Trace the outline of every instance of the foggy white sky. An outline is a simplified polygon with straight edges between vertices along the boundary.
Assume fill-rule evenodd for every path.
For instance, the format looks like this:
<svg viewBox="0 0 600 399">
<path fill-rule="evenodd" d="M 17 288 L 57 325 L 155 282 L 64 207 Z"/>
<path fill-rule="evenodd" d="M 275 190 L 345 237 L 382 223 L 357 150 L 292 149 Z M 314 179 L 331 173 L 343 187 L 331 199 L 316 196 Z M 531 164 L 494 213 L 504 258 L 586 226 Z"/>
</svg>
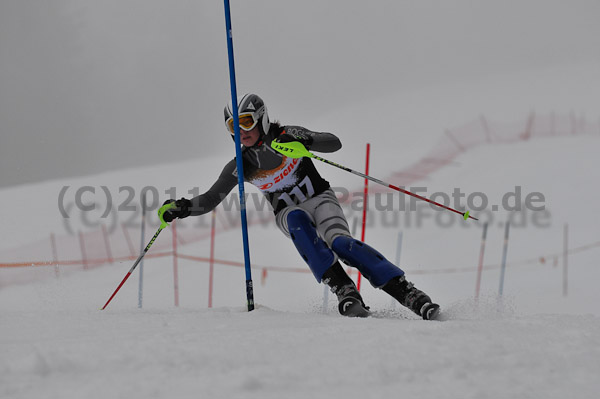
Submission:
<svg viewBox="0 0 600 399">
<path fill-rule="evenodd" d="M 234 153 L 222 121 L 222 109 L 230 94 L 222 1 L 162 0 L 1 0 L 0 11 L 0 186 L 4 186 L 202 156 L 215 153 Z M 553 0 L 491 1 L 416 1 L 308 0 L 298 1 L 258 0 L 254 1 L 232 0 L 233 29 L 239 92 L 254 91 L 264 96 L 272 117 L 287 123 L 302 123 L 360 99 L 491 74 L 555 65 L 600 62 L 600 2 L 594 0 L 566 1 Z"/>
</svg>

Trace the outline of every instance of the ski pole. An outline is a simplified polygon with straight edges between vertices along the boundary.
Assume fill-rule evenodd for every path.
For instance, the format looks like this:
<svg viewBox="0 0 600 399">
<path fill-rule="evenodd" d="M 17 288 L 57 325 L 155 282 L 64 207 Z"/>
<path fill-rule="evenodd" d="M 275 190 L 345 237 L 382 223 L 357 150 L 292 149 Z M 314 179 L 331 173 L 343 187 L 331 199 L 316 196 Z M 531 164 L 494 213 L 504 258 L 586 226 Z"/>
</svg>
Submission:
<svg viewBox="0 0 600 399">
<path fill-rule="evenodd" d="M 319 157 L 308 151 L 302 143 L 295 141 L 283 143 L 272 141 L 271 143 L 271 147 L 285 156 L 292 158 L 310 157 L 323 162 L 377 183 L 392 189 L 414 197 L 461 215 L 464 220 L 471 219 L 478 220 L 478 219 L 469 215 L 469 211 L 462 212 L 446 206 L 396 186 L 341 165 L 323 158 Z"/>
<path fill-rule="evenodd" d="M 163 220 L 163 215 L 167 210 L 171 209 L 176 208 L 175 202 L 172 202 L 162 206 L 158 211 L 159 218 L 161 222 L 160 226 L 148 244 L 139 256 L 133 265 L 127 273 L 121 282 L 105 304 L 100 310 L 104 310 L 112 300 L 130 276 L 145 255 L 153 244 L 159 235 L 162 230 L 168 226 L 168 223 Z"/>
</svg>

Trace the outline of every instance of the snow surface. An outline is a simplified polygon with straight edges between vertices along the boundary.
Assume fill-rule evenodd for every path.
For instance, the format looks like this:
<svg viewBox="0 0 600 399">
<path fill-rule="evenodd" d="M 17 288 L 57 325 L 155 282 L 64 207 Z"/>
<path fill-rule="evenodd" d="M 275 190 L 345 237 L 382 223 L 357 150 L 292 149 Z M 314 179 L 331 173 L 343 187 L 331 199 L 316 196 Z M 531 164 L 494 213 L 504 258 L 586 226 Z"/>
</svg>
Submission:
<svg viewBox="0 0 600 399">
<path fill-rule="evenodd" d="M 475 315 L 468 309 L 449 309 L 455 318 L 451 321 L 430 323 L 404 319 L 349 319 L 312 313 L 295 313 L 260 307 L 250 314 L 242 308 L 143 310 L 122 310 L 100 313 L 94 310 L 54 311 L 45 317 L 39 312 L 2 313 L 3 325 L 9 324 L 10 336 L 2 337 L 1 392 L 2 398 L 108 398 L 256 398 L 395 397 L 452 398 L 561 398 L 572 395 L 579 398 L 594 398 L 600 385 L 597 380 L 600 337 L 600 320 L 586 316 L 539 315 L 526 317 L 480 314 Z"/>
<path fill-rule="evenodd" d="M 569 296 L 562 296 L 562 231 L 568 221 L 571 248 L 600 240 L 596 205 L 599 198 L 597 156 L 600 145 L 600 135 L 536 139 L 526 142 L 473 148 L 420 184 L 428 186 L 430 193 L 461 187 L 464 192 L 484 191 L 494 203 L 518 184 L 526 192 L 544 192 L 550 217 L 543 227 L 533 225 L 530 218 L 511 229 L 504 300 L 497 299 L 499 269 L 490 266 L 483 274 L 480 302 L 473 300 L 475 278 L 482 224 L 470 223 L 441 228 L 432 217 L 408 226 L 406 213 L 400 225 L 386 226 L 379 222 L 382 214 L 372 211 L 366 240 L 393 261 L 400 229 L 404 235 L 401 263 L 409 278 L 442 305 L 444 321 L 426 322 L 395 305 L 384 294 L 365 283 L 362 295 L 375 312 L 373 319 L 348 319 L 337 315 L 331 294 L 326 313 L 322 309 L 323 289 L 309 273 L 270 272 L 262 285 L 259 268 L 254 270 L 256 311 L 245 312 L 244 271 L 238 267 L 216 266 L 214 308 L 207 310 L 207 264 L 179 260 L 180 307 L 173 307 L 173 274 L 170 258 L 146 259 L 144 269 L 144 307 L 137 309 L 137 271 L 105 311 L 98 311 L 129 269 L 132 262 L 119 262 L 82 271 L 78 266 L 63 266 L 57 279 L 53 267 L 0 268 L 0 398 L 328 398 L 332 397 L 507 398 L 596 398 L 600 389 L 600 332 L 598 247 L 569 256 Z M 65 222 L 56 210 L 56 199 L 62 187 L 106 186 L 115 194 L 122 185 L 157 187 L 160 193 L 174 185 L 180 197 L 191 187 L 208 187 L 227 160 L 209 158 L 184 163 L 124 171 L 0 190 L 0 207 L 12 210 L 4 216 L 5 231 L 0 250 L 45 240 L 51 232 L 65 234 Z M 473 103 L 447 104 L 446 113 L 430 120 L 423 104 L 447 101 L 432 90 L 394 97 L 412 98 L 399 117 L 405 145 L 389 148 L 381 136 L 373 137 L 372 176 L 381 177 L 410 164 L 432 144 L 431 135 L 413 134 L 419 120 L 427 122 L 429 130 L 442 134 L 444 120 L 452 126 L 473 118 L 473 109 L 495 110 L 521 107 L 519 117 L 527 115 L 531 103 L 547 111 L 571 105 L 541 94 L 519 97 L 508 106 L 510 94 L 482 103 L 479 109 Z M 252 264 L 305 269 L 290 242 L 284 239 L 272 224 L 250 228 Z M 365 137 L 353 134 L 350 126 L 339 126 L 345 149 L 327 158 L 361 170 Z M 496 266 L 501 260 L 503 227 L 508 212 L 499 211 L 490 227 L 484 264 Z M 218 234 L 215 251 L 218 258 L 242 261 L 240 231 L 231 228 Z M 336 185 L 360 189 L 360 179 L 321 164 L 317 168 Z M 308 121 L 305 126 L 317 129 L 352 120 L 356 112 L 349 106 L 321 121 Z M 179 247 L 180 253 L 208 256 L 208 240 Z M 538 78 L 537 74 L 507 77 L 496 87 L 518 86 Z M 570 72 L 546 71 L 565 91 L 573 83 L 559 79 Z M 377 110 L 394 99 L 382 98 L 379 103 L 357 104 L 356 108 Z M 382 118 L 363 112 L 365 126 L 378 126 Z M 545 263 L 520 261 L 558 253 Z M 168 245 L 172 237 L 163 232 L 155 245 Z M 72 230 L 86 229 L 79 218 L 70 220 Z M 441 268 L 469 268 L 459 273 L 436 273 Z M 180 234 L 192 234 L 192 224 L 181 223 Z M 215 170 L 196 177 L 181 170 Z M 461 87 L 476 94 L 479 81 Z M 581 102 L 597 105 L 591 93 Z M 597 69 L 576 68 L 595 76 Z M 498 112 L 495 119 L 511 122 Z"/>
</svg>

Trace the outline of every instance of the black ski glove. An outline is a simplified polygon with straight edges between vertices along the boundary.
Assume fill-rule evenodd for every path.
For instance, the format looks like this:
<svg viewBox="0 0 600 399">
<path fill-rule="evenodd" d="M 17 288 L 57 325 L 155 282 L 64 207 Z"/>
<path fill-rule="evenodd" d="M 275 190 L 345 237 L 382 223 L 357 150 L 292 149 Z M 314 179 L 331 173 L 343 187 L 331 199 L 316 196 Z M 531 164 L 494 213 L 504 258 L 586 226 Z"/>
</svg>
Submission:
<svg viewBox="0 0 600 399">
<path fill-rule="evenodd" d="M 167 210 L 163 215 L 163 220 L 168 223 L 172 222 L 176 218 L 182 219 L 189 216 L 191 212 L 190 208 L 191 208 L 192 204 L 190 200 L 183 198 L 179 200 L 175 200 L 171 199 L 167 200 L 163 203 L 163 206 L 167 204 L 175 202 L 177 208 Z"/>
<path fill-rule="evenodd" d="M 281 143 L 286 143 L 296 141 L 301 143 L 308 149 L 309 149 L 313 142 L 313 138 L 311 136 L 303 134 L 293 134 L 284 133 L 275 139 L 276 142 Z"/>
</svg>

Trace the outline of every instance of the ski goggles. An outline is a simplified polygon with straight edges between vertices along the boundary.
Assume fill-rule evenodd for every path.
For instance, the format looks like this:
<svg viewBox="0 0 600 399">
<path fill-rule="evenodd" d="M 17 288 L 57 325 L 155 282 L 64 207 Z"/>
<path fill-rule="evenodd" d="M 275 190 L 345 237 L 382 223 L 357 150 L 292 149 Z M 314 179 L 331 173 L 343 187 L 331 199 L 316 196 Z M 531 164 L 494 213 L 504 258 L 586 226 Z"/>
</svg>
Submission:
<svg viewBox="0 0 600 399">
<path fill-rule="evenodd" d="M 260 117 L 255 113 L 244 113 L 239 115 L 239 125 L 241 129 L 245 131 L 249 131 L 253 129 L 258 123 Z M 235 118 L 231 117 L 226 120 L 226 125 L 230 133 L 234 136 L 234 119 Z"/>
</svg>

